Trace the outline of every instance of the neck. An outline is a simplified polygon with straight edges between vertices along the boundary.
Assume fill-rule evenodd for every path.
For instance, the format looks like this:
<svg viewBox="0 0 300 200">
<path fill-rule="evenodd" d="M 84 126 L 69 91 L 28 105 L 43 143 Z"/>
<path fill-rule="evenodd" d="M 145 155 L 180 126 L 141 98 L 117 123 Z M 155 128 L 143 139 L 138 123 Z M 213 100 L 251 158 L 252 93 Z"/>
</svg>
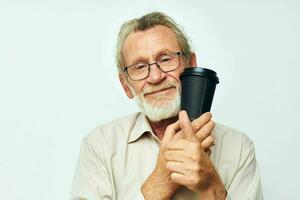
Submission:
<svg viewBox="0 0 300 200">
<path fill-rule="evenodd" d="M 160 122 L 154 122 L 149 120 L 150 124 L 151 128 L 152 126 L 152 130 L 153 130 L 155 135 L 156 135 L 161 141 L 164 135 L 164 133 L 167 127 L 168 126 L 173 123 L 177 121 L 178 120 L 178 116 L 174 116 L 176 117 L 173 117 L 159 121 Z"/>
</svg>

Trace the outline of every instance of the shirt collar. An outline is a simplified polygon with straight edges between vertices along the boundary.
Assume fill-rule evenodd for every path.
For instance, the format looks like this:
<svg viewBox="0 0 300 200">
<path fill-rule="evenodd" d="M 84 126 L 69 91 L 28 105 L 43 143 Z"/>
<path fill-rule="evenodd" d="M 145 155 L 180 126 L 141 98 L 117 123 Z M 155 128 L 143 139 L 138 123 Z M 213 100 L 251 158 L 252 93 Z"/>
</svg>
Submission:
<svg viewBox="0 0 300 200">
<path fill-rule="evenodd" d="M 130 143 L 134 142 L 140 138 L 144 133 L 151 133 L 151 135 L 153 131 L 146 116 L 142 113 L 139 113 L 137 117 L 136 121 L 131 131 L 128 141 L 128 143 Z"/>
</svg>

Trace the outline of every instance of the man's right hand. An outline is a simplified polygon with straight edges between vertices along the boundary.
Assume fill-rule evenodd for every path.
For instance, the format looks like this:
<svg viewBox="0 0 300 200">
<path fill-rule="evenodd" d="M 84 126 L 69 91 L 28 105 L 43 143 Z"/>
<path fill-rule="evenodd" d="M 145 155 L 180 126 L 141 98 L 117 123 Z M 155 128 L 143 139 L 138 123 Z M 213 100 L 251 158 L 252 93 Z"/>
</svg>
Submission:
<svg viewBox="0 0 300 200">
<path fill-rule="evenodd" d="M 205 113 L 193 121 L 191 123 L 193 128 L 196 133 L 197 140 L 198 139 L 201 143 L 201 145 L 205 152 L 209 155 L 210 155 L 211 151 L 210 152 L 210 147 L 214 145 L 214 139 L 212 133 L 213 128 L 214 130 L 215 124 L 212 120 L 212 114 L 209 112 L 207 112 Z M 182 130 L 180 130 L 174 137 L 174 139 L 179 139 L 183 137 L 182 134 Z"/>
<path fill-rule="evenodd" d="M 176 190 L 180 185 L 176 184 L 177 183 L 172 182 L 170 177 L 171 173 L 170 171 L 166 169 L 166 161 L 164 156 L 167 149 L 166 146 L 169 141 L 173 139 L 179 139 L 183 137 L 180 128 L 179 121 L 178 121 L 168 126 L 165 132 L 164 136 L 162 140 L 158 157 L 157 164 L 155 169 L 147 179 L 143 185 L 141 190 L 146 200 L 149 199 L 158 200 L 170 199 Z M 202 147 L 209 156 L 210 154 L 210 148 L 214 143 L 213 137 L 211 133 L 214 128 L 215 124 L 211 119 L 212 117 L 211 113 L 205 113 L 196 119 L 192 122 L 192 126 L 196 134 L 197 139 L 201 142 Z"/>
</svg>

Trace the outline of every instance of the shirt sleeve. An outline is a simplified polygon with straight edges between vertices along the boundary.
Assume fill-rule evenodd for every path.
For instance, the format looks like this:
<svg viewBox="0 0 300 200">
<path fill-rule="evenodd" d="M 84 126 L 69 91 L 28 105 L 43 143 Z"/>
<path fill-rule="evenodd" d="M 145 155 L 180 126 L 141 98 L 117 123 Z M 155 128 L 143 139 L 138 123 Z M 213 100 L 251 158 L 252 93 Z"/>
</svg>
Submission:
<svg viewBox="0 0 300 200">
<path fill-rule="evenodd" d="M 233 178 L 231 183 L 228 188 L 226 188 L 228 192 L 226 200 L 263 200 L 261 185 L 259 168 L 257 162 L 255 158 L 255 153 L 254 146 L 252 142 L 248 137 L 244 136 L 243 141 L 242 152 L 239 166 Z"/>
<path fill-rule="evenodd" d="M 109 200 L 116 199 L 110 179 L 108 170 L 105 164 L 105 159 L 97 147 L 97 152 L 95 149 L 89 142 L 88 139 L 83 139 L 81 146 L 79 159 L 73 182 L 71 193 L 71 200 Z"/>
</svg>

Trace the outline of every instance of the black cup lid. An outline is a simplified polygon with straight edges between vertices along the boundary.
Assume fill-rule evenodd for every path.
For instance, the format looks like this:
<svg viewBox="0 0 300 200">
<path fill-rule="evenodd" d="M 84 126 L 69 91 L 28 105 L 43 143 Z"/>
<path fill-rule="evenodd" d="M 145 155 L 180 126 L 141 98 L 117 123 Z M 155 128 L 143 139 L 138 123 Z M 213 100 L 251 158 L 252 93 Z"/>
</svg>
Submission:
<svg viewBox="0 0 300 200">
<path fill-rule="evenodd" d="M 185 68 L 184 72 L 181 75 L 181 77 L 186 76 L 192 75 L 201 76 L 206 76 L 210 78 L 215 79 L 219 84 L 219 78 L 217 77 L 217 73 L 214 71 L 210 69 L 199 67 L 187 67 L 189 68 Z"/>
</svg>

